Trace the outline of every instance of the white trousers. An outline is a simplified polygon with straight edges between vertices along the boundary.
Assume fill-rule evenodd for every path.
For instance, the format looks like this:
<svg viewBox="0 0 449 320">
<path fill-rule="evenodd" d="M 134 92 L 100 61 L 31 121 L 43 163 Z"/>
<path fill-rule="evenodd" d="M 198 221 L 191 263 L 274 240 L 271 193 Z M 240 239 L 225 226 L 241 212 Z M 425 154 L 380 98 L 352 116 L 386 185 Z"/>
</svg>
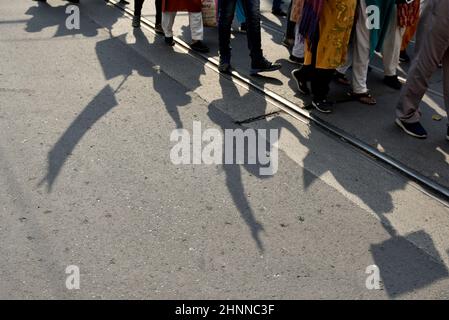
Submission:
<svg viewBox="0 0 449 320">
<path fill-rule="evenodd" d="M 299 23 L 297 23 L 295 27 L 295 40 L 294 45 L 292 49 L 292 55 L 295 57 L 300 58 L 304 58 L 305 43 L 303 38 L 299 32 Z"/>
<path fill-rule="evenodd" d="M 189 14 L 189 21 L 191 33 L 191 38 L 195 41 L 199 40 L 203 40 L 203 27 L 202 12 L 193 12 Z M 164 33 L 166 37 L 173 37 L 173 27 L 175 19 L 177 12 L 162 12 L 162 26 Z"/>
<path fill-rule="evenodd" d="M 368 18 L 366 11 L 366 4 L 364 0 L 361 0 L 359 8 L 359 16 L 356 26 L 353 56 L 353 74 L 352 85 L 354 93 L 366 93 L 368 90 L 366 82 L 367 82 L 367 74 L 370 58 L 370 30 L 366 27 L 366 22 Z M 399 62 L 399 58 L 402 39 L 405 29 L 398 27 L 396 6 L 394 6 L 394 10 L 391 15 L 391 19 L 383 45 L 383 53 L 382 51 L 385 76 L 392 76 L 396 75 Z"/>
</svg>

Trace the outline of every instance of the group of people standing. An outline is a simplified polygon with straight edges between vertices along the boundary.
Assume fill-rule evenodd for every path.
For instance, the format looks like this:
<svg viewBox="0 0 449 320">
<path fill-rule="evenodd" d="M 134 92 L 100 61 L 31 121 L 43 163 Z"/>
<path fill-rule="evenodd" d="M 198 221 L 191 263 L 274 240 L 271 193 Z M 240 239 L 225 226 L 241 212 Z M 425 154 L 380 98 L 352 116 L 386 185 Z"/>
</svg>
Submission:
<svg viewBox="0 0 449 320">
<path fill-rule="evenodd" d="M 287 28 L 282 44 L 290 50 L 289 60 L 293 63 L 302 65 L 291 73 L 300 94 L 312 96 L 312 106 L 322 113 L 329 113 L 333 111 L 333 104 L 328 99 L 329 88 L 332 80 L 351 86 L 349 96 L 363 104 L 374 105 L 378 102 L 371 94 L 367 86 L 367 79 L 370 60 L 376 52 L 381 53 L 384 67 L 384 84 L 396 90 L 402 90 L 396 112 L 396 124 L 411 136 L 425 138 L 427 133 L 420 123 L 419 104 L 427 89 L 429 80 L 438 66 L 444 64 L 444 93 L 446 107 L 449 111 L 449 0 L 291 0 L 288 11 L 284 12 L 281 7 L 282 0 L 273 0 L 272 14 L 282 17 L 288 17 Z M 230 42 L 232 22 L 236 13 L 242 30 L 246 32 L 251 61 L 251 75 L 281 69 L 281 64 L 271 62 L 264 58 L 261 44 L 260 11 L 260 0 L 218 0 L 219 70 L 224 73 L 231 72 L 231 51 Z M 206 53 L 209 49 L 203 42 L 203 27 L 201 11 L 202 0 L 155 0 L 157 12 L 156 21 L 156 32 L 164 34 L 166 43 L 173 46 L 173 23 L 177 11 L 188 11 L 192 40 L 191 49 Z M 404 88 L 398 78 L 397 71 L 400 61 L 406 62 L 410 60 L 406 50 L 409 43 L 418 29 L 415 57 Z M 135 14 L 133 26 L 138 28 L 143 0 L 135 0 Z M 351 82 L 345 75 L 352 66 Z M 449 139 L 449 128 L 446 137 Z"/>
<path fill-rule="evenodd" d="M 287 28 L 282 44 L 290 50 L 289 61 L 301 66 L 290 73 L 302 95 L 312 95 L 312 104 L 319 112 L 328 113 L 333 112 L 333 105 L 328 99 L 330 83 L 335 80 L 352 88 L 349 93 L 351 98 L 364 104 L 373 105 L 377 103 L 367 87 L 367 78 L 370 60 L 376 52 L 382 55 L 385 85 L 397 90 L 402 89 L 396 111 L 396 124 L 408 134 L 418 138 L 427 138 L 427 132 L 420 123 L 419 105 L 428 88 L 431 76 L 439 66 L 443 67 L 444 98 L 446 109 L 449 113 L 449 0 L 291 0 L 287 12 L 282 11 L 282 0 L 273 0 L 272 13 L 280 17 L 287 17 Z M 267 60 L 263 54 L 261 42 L 261 23 L 260 0 L 217 0 L 218 6 L 219 70 L 224 73 L 231 72 L 231 48 L 230 43 L 232 23 L 236 12 L 242 31 L 246 32 L 251 61 L 251 74 L 279 70 L 281 65 Z M 171 46 L 175 44 L 173 37 L 173 26 L 177 12 L 182 11 L 188 12 L 192 42 L 191 49 L 204 53 L 210 50 L 203 40 L 204 31 L 202 13 L 202 0 L 155 0 L 156 14 L 155 32 L 165 36 L 165 43 Z M 416 32 L 416 41 L 414 58 L 404 87 L 398 78 L 397 71 L 400 61 L 409 62 L 409 58 L 406 49 Z M 134 0 L 135 12 L 132 24 L 134 28 L 139 28 L 144 0 Z M 352 66 L 351 82 L 345 75 Z M 449 141 L 449 125 L 446 137 Z M 80 0 L 66 0 L 73 3 Z"/>
<path fill-rule="evenodd" d="M 251 59 L 251 74 L 279 70 L 282 65 L 269 62 L 263 55 L 261 44 L 260 11 L 260 2 L 253 0 L 220 0 L 218 3 L 218 25 L 220 60 L 220 64 L 219 68 L 221 72 L 229 73 L 231 69 L 231 50 L 230 43 L 232 23 L 236 12 L 240 17 L 241 29 L 247 33 L 247 38 Z M 173 27 L 176 13 L 180 11 L 188 12 L 192 42 L 190 45 L 191 49 L 204 53 L 208 53 L 209 49 L 203 42 L 204 33 L 202 15 L 202 0 L 155 0 L 156 10 L 156 17 L 155 32 L 165 35 L 165 42 L 169 45 L 174 45 L 173 34 Z M 142 7 L 144 0 L 135 0 L 135 13 L 132 26 L 138 28 L 140 24 Z M 286 13 L 282 11 L 281 6 L 282 1 L 278 0 L 274 0 L 272 12 L 279 16 L 286 16 Z"/>
</svg>

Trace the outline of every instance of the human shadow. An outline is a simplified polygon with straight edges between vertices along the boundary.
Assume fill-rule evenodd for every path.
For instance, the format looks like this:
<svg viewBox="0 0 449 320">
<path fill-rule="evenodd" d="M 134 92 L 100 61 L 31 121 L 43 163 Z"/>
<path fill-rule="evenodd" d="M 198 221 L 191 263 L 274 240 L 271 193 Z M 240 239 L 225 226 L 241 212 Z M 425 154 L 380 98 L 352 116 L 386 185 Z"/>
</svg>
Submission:
<svg viewBox="0 0 449 320">
<path fill-rule="evenodd" d="M 374 262 L 379 268 L 383 286 L 386 292 L 390 297 L 395 298 L 406 293 L 412 292 L 425 287 L 437 281 L 448 277 L 449 273 L 445 265 L 437 261 L 441 259 L 439 254 L 434 247 L 433 241 L 429 235 L 423 230 L 410 233 L 404 236 L 394 235 L 389 239 L 377 244 L 372 244 L 370 247 Z M 426 244 L 426 249 L 433 251 L 434 260 L 429 257 L 427 253 L 416 247 L 413 243 L 415 241 Z"/>
<path fill-rule="evenodd" d="M 399 296 L 427 286 L 448 276 L 448 271 L 444 264 L 437 262 L 442 260 L 430 235 L 422 230 L 403 235 L 398 232 L 391 223 L 390 216 L 394 215 L 395 205 L 391 194 L 395 191 L 404 189 L 407 183 L 407 179 L 389 179 L 390 174 L 386 172 L 372 180 L 364 174 L 369 168 L 362 167 L 352 170 L 345 162 L 349 159 L 341 150 L 337 150 L 329 145 L 328 152 L 324 160 L 322 154 L 316 151 L 327 147 L 322 138 L 322 130 L 312 123 L 308 135 L 299 137 L 299 142 L 310 150 L 303 161 L 305 168 L 314 168 L 313 174 L 304 174 L 303 183 L 305 189 L 309 188 L 317 180 L 329 172 L 345 191 L 356 196 L 377 215 L 383 227 L 390 237 L 386 241 L 369 245 L 374 262 L 379 268 L 384 288 L 388 296 L 394 298 Z M 332 165 L 325 164 L 332 159 Z M 364 185 L 363 181 L 370 181 Z"/>
<path fill-rule="evenodd" d="M 49 192 L 50 192 L 64 164 L 79 142 L 92 126 L 113 108 L 118 105 L 115 95 L 125 87 L 127 79 L 136 73 L 145 80 L 151 78 L 153 87 L 163 101 L 167 111 L 172 118 L 177 128 L 182 128 L 183 126 L 178 108 L 182 106 L 187 106 L 191 101 L 188 88 L 176 82 L 171 81 L 169 76 L 164 73 L 158 68 L 150 63 L 137 52 L 148 49 L 150 43 L 141 30 L 135 28 L 134 35 L 136 42 L 132 44 L 126 44 L 126 34 L 108 38 L 97 42 L 95 48 L 96 54 L 104 76 L 105 80 L 109 81 L 121 77 L 120 83 L 114 89 L 108 84 L 84 109 L 59 139 L 48 154 L 48 167 L 47 174 L 40 184 L 47 183 Z M 172 48 L 167 48 L 167 56 L 173 59 L 182 59 L 185 55 L 173 52 Z M 200 86 L 199 74 L 192 77 L 197 80 L 191 83 L 195 86 Z"/>
<path fill-rule="evenodd" d="M 107 10 L 107 15 L 104 16 L 104 26 L 100 26 L 93 21 L 82 14 L 82 9 L 81 5 L 78 5 L 81 9 L 79 29 L 69 29 L 66 25 L 66 20 L 72 12 L 66 13 L 67 6 L 74 5 L 69 2 L 59 6 L 53 6 L 44 2 L 32 2 L 37 4 L 30 7 L 25 14 L 32 17 L 27 21 L 25 31 L 32 33 L 40 32 L 49 27 L 58 27 L 53 37 L 61 37 L 71 35 L 81 35 L 87 37 L 93 37 L 98 35 L 99 30 L 104 28 L 111 29 L 113 24 L 117 22 L 119 18 L 123 16 L 124 12 L 120 10 L 111 9 Z M 106 5 L 104 9 L 108 9 Z"/>
<path fill-rule="evenodd" d="M 48 166 L 47 175 L 40 181 L 39 185 L 46 183 L 48 192 L 51 192 L 54 183 L 64 164 L 72 153 L 78 143 L 82 138 L 94 125 L 100 119 L 118 105 L 118 103 L 115 97 L 115 93 L 109 85 L 106 85 L 93 99 L 76 118 L 67 129 L 52 148 L 48 154 Z"/>
<path fill-rule="evenodd" d="M 174 86 L 170 78 L 164 71 L 157 69 L 153 74 L 153 88 L 160 96 L 163 101 L 167 111 L 175 123 L 177 130 L 183 127 L 179 108 L 188 106 L 192 100 L 191 96 L 188 94 L 200 86 L 201 86 L 200 77 L 204 72 L 204 67 L 199 69 L 195 67 L 188 70 L 189 84 L 189 88 L 177 82 Z M 192 62 L 186 60 L 191 58 L 181 53 L 174 51 L 171 47 L 165 46 L 165 49 L 162 49 L 166 58 L 175 61 L 186 61 L 186 67 Z M 133 33 L 136 41 L 135 45 L 145 49 L 151 45 L 148 39 L 140 29 L 135 29 Z M 172 94 L 174 89 L 177 94 Z"/>
<path fill-rule="evenodd" d="M 242 177 L 242 169 L 246 170 L 251 176 L 260 179 L 270 179 L 272 175 L 261 174 L 263 168 L 266 168 L 266 164 L 261 163 L 258 158 L 253 165 L 248 161 L 248 154 L 245 154 L 245 160 L 243 164 L 226 164 L 225 159 L 225 153 L 230 152 L 224 143 L 222 147 L 223 153 L 223 167 L 226 177 L 226 185 L 236 207 L 241 217 L 248 227 L 259 251 L 264 252 L 264 245 L 260 235 L 264 230 L 263 226 L 258 220 L 255 212 L 252 208 L 245 189 Z M 252 121 L 234 122 L 230 116 L 224 114 L 219 108 L 227 108 L 231 105 L 235 105 L 239 108 L 243 108 L 247 106 L 254 106 L 254 93 L 250 91 L 241 96 L 235 84 L 224 77 L 219 78 L 223 98 L 212 101 L 208 107 L 208 117 L 223 130 L 231 130 L 246 129 L 241 125 Z M 278 138 L 281 130 L 288 130 L 296 136 L 300 133 L 288 121 L 278 118 L 276 122 L 276 127 L 270 128 L 279 130 L 275 136 L 269 136 L 269 132 L 266 133 L 267 137 L 261 144 L 257 143 L 256 152 L 260 152 L 259 147 L 269 150 L 271 161 L 277 161 L 274 150 L 277 146 Z M 261 116 L 257 117 L 258 127 L 265 128 L 270 127 L 270 119 L 264 116 L 268 110 L 265 99 L 259 99 L 260 103 L 256 105 L 256 109 L 252 109 L 251 113 Z M 245 139 L 245 153 L 249 148 L 249 139 Z M 234 143 L 233 155 L 235 156 L 237 151 Z"/>
</svg>

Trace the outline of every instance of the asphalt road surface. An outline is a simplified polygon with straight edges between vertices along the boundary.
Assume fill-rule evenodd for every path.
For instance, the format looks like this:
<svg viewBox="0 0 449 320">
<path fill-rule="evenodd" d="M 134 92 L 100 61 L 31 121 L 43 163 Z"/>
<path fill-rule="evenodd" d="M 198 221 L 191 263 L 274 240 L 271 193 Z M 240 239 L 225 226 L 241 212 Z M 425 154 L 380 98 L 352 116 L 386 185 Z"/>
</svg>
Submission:
<svg viewBox="0 0 449 320">
<path fill-rule="evenodd" d="M 449 298 L 449 211 L 446 203 L 408 179 L 317 127 L 282 112 L 272 101 L 217 73 L 206 63 L 189 55 L 180 47 L 169 48 L 148 29 L 132 30 L 129 16 L 102 0 L 80 1 L 81 22 L 79 31 L 66 29 L 66 1 L 49 0 L 47 5 L 25 0 L 1 1 L 0 13 L 0 298 L 55 299 L 309 299 L 362 299 Z M 377 111 L 349 102 L 330 118 L 336 125 L 374 144 L 387 146 L 392 155 L 444 185 L 447 173 L 448 145 L 444 143 L 443 122 L 435 124 L 433 140 L 425 142 L 406 139 L 390 127 L 385 110 L 393 108 L 397 94 L 376 84 L 384 102 Z M 222 133 L 225 129 L 278 129 L 278 171 L 273 175 L 261 175 L 261 164 L 174 164 L 170 155 L 175 143 L 169 139 L 176 128 L 191 133 L 199 122 L 203 131 L 210 128 Z M 288 62 L 284 60 L 285 68 L 270 79 L 253 80 L 292 99 L 298 99 L 288 85 Z M 248 60 L 244 35 L 236 35 L 234 41 L 235 67 L 245 74 Z M 265 29 L 263 45 L 272 60 L 286 59 L 286 52 Z M 67 266 L 76 266 L 80 270 L 79 289 L 67 288 Z M 376 265 L 380 273 L 379 289 L 370 289 L 366 284 L 371 265 Z M 429 105 L 436 107 L 430 113 L 443 109 L 442 98 L 436 94 Z M 216 49 L 215 30 L 207 30 L 213 55 Z M 381 116 L 366 122 L 360 120 L 361 111 Z M 389 127 L 380 134 L 369 129 L 382 124 Z M 283 22 L 266 12 L 265 16 L 280 27 Z M 151 3 L 145 6 L 145 15 L 151 18 Z M 178 35 L 184 37 L 187 29 L 179 29 Z M 178 25 L 187 18 L 180 15 Z"/>
</svg>

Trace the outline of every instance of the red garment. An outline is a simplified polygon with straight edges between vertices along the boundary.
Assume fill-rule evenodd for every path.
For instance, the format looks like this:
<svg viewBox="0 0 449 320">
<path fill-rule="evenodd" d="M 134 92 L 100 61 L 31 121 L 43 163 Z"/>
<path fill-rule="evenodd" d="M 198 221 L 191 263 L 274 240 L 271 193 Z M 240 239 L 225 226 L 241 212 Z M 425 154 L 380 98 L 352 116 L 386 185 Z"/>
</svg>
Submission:
<svg viewBox="0 0 449 320">
<path fill-rule="evenodd" d="M 420 5 L 420 1 L 416 0 L 411 3 L 398 4 L 397 6 L 398 24 L 400 27 L 408 27 L 417 24 L 417 20 L 419 19 Z"/>
<path fill-rule="evenodd" d="M 163 0 L 162 11 L 165 12 L 176 12 L 180 11 L 195 12 L 201 12 L 202 1 L 200 0 Z"/>
</svg>

